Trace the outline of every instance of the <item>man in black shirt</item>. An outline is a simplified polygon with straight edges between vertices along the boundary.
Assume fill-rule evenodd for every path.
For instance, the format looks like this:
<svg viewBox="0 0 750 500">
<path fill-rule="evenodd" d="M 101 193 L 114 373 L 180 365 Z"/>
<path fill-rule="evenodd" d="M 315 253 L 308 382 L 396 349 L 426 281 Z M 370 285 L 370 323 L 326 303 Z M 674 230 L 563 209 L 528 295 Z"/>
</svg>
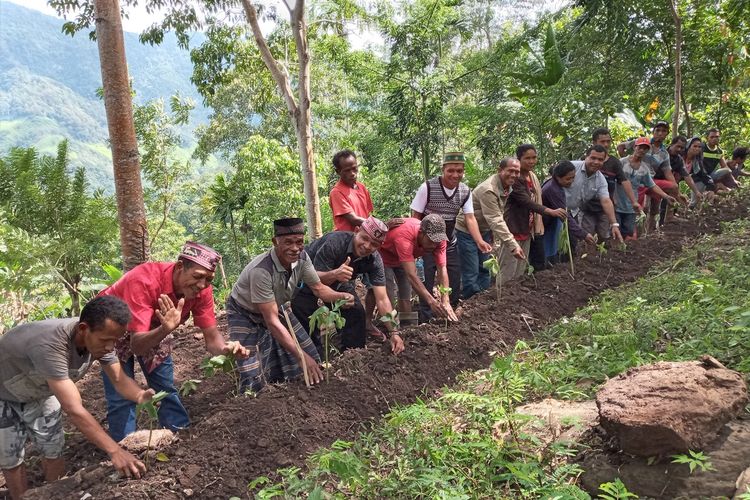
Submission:
<svg viewBox="0 0 750 500">
<path fill-rule="evenodd" d="M 615 185 L 620 184 L 628 198 L 637 212 L 641 212 L 642 208 L 634 194 L 631 182 L 624 173 L 621 161 L 615 157 L 610 155 L 612 140 L 610 132 L 606 127 L 593 130 L 592 137 L 593 144 L 603 146 L 607 151 L 605 160 L 600 171 L 601 171 L 607 181 L 610 198 L 614 201 Z M 602 212 L 601 204 L 596 197 L 587 203 L 586 211 L 591 212 Z"/>
<path fill-rule="evenodd" d="M 718 190 L 736 188 L 737 184 L 723 156 L 723 150 L 719 147 L 720 131 L 716 128 L 710 128 L 707 133 L 707 141 L 703 143 L 703 151 L 702 164 L 705 171 L 712 179 L 717 186 Z"/>
<path fill-rule="evenodd" d="M 386 292 L 384 266 L 380 255 L 377 251 L 385 239 L 388 229 L 384 223 L 370 215 L 354 232 L 338 231 L 328 233 L 306 246 L 305 250 L 320 278 L 321 282 L 336 290 L 353 294 L 356 302 L 353 307 L 338 311 L 346 320 L 344 327 L 340 329 L 342 351 L 349 348 L 360 348 L 365 346 L 366 333 L 365 322 L 365 310 L 355 290 L 355 278 L 359 275 L 367 275 L 371 284 L 379 314 L 384 315 L 390 314 L 393 308 Z M 317 327 L 310 332 L 309 319 L 318 307 L 318 299 L 307 286 L 303 286 L 292 299 L 292 309 L 294 314 L 308 332 L 317 346 L 321 349 L 320 333 Z M 403 351 L 404 345 L 399 332 L 394 325 L 386 324 L 389 333 L 392 353 L 397 354 Z"/>
</svg>

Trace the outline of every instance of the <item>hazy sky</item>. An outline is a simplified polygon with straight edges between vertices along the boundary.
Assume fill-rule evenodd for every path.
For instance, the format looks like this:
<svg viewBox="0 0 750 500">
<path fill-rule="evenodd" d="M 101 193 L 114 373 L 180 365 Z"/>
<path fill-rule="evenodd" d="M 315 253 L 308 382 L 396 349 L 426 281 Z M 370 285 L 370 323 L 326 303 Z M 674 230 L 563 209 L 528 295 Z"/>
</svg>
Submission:
<svg viewBox="0 0 750 500">
<path fill-rule="evenodd" d="M 145 8 L 141 5 L 136 8 L 129 8 L 129 19 L 123 19 L 123 29 L 126 31 L 139 33 L 156 21 L 160 19 L 158 13 L 153 15 L 146 12 Z M 40 11 L 48 15 L 59 17 L 54 9 L 48 6 L 46 0 L 2 0 L 20 5 L 24 7 Z"/>
</svg>

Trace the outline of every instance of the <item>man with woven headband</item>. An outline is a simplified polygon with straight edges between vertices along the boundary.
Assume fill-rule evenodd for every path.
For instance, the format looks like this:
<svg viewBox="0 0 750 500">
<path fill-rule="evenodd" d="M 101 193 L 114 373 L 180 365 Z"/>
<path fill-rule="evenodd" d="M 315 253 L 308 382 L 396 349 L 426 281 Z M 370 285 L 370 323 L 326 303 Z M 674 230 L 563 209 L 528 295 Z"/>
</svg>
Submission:
<svg viewBox="0 0 750 500">
<path fill-rule="evenodd" d="M 212 283 L 216 267 L 221 259 L 220 254 L 208 247 L 188 240 L 183 247 L 176 262 L 147 262 L 133 268 L 111 286 L 102 291 L 100 295 L 115 296 L 126 302 L 132 314 L 126 335 L 116 343 L 115 349 L 125 372 L 133 378 L 136 358 L 150 387 L 157 391 L 166 391 L 170 395 L 162 401 L 159 413 L 160 425 L 174 431 L 189 427 L 189 417 L 180 399 L 174 382 L 171 352 L 172 332 L 192 315 L 194 325 L 202 329 L 207 351 L 213 355 L 232 354 L 240 358 L 247 357 L 247 350 L 237 342 L 227 342 L 218 330 L 214 310 Z M 136 430 L 136 404 L 119 396 L 107 375 L 103 374 L 105 394 L 107 400 L 109 433 L 116 442 Z"/>
<path fill-rule="evenodd" d="M 268 383 L 295 379 L 303 374 L 302 367 L 306 369 L 306 378 L 314 384 L 322 381 L 319 354 L 309 335 L 292 312 L 288 303 L 296 291 L 303 286 L 310 289 L 315 296 L 328 303 L 345 300 L 348 307 L 354 306 L 354 297 L 349 293 L 335 291 L 321 281 L 309 257 L 304 251 L 304 221 L 298 217 L 274 220 L 273 248 L 254 259 L 243 269 L 228 298 L 226 306 L 230 338 L 239 342 L 251 352 L 250 358 L 238 362 L 242 389 L 258 392 Z"/>
<path fill-rule="evenodd" d="M 366 336 L 366 312 L 356 293 L 354 280 L 358 275 L 367 274 L 371 283 L 379 314 L 390 314 L 393 308 L 386 291 L 383 261 L 378 252 L 388 233 L 387 225 L 375 217 L 369 216 L 353 232 L 337 231 L 329 233 L 307 245 L 305 251 L 311 260 L 321 281 L 335 290 L 348 292 L 353 295 L 355 302 L 354 307 L 340 311 L 347 323 L 340 330 L 342 351 L 349 348 L 361 348 L 365 346 Z M 309 319 L 318 307 L 317 298 L 309 287 L 303 286 L 292 301 L 292 309 L 294 313 L 311 336 L 319 351 L 323 350 L 317 326 L 313 331 L 309 331 Z M 404 350 L 403 340 L 393 325 L 385 325 L 390 334 L 391 350 L 395 355 Z"/>
</svg>

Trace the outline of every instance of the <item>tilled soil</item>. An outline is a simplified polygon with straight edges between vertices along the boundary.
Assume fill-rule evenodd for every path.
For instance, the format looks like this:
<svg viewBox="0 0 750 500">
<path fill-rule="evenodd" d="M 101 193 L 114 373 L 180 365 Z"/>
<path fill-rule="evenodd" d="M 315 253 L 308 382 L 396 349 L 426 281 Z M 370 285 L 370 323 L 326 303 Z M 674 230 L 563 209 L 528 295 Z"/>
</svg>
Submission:
<svg viewBox="0 0 750 500">
<path fill-rule="evenodd" d="M 574 280 L 564 264 L 504 286 L 499 303 L 492 289 L 465 302 L 463 319 L 456 325 L 432 324 L 405 330 L 406 351 L 397 357 L 390 354 L 385 345 L 374 344 L 365 349 L 350 351 L 334 362 L 329 381 L 308 390 L 302 382 L 274 385 L 256 397 L 232 397 L 232 381 L 224 374 L 202 382 L 195 393 L 183 398 L 193 423 L 165 452 L 170 462 L 154 462 L 145 479 L 123 480 L 93 468 L 107 457 L 73 430 L 65 449 L 69 472 L 95 469 L 70 480 L 38 489 L 35 498 L 79 498 L 89 492 L 95 498 L 195 498 L 226 499 L 232 496 L 247 497 L 247 484 L 259 476 L 273 476 L 278 467 L 303 466 L 306 455 L 339 439 L 351 439 L 371 425 L 392 406 L 431 396 L 441 387 L 452 382 L 459 372 L 487 367 L 493 351 L 506 352 L 517 340 L 531 337 L 533 332 L 583 306 L 600 291 L 632 281 L 646 273 L 651 267 L 677 255 L 699 235 L 720 231 L 720 222 L 748 216 L 745 201 L 732 207 L 708 208 L 698 223 L 684 220 L 666 226 L 657 234 L 629 243 L 625 252 L 613 249 L 601 257 L 594 250 L 584 260 L 577 260 Z M 186 379 L 203 379 L 198 365 L 206 355 L 202 340 L 194 338 L 195 329 L 182 329 L 177 335 L 174 354 L 177 386 Z M 85 406 L 105 425 L 105 406 L 99 373 L 91 373 L 79 383 Z M 227 323 L 223 318 L 219 324 L 224 331 Z M 38 472 L 31 475 L 40 483 Z"/>
</svg>

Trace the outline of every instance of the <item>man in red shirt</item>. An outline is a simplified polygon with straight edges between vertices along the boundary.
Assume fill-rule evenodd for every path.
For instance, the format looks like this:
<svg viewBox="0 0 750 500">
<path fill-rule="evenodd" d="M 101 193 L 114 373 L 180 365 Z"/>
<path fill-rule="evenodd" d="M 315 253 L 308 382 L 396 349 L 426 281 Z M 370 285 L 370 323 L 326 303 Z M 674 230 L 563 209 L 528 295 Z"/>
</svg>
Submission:
<svg viewBox="0 0 750 500">
<path fill-rule="evenodd" d="M 438 283 L 448 288 L 449 284 L 446 262 L 447 235 L 445 220 L 438 214 L 429 214 L 422 219 L 406 218 L 400 226 L 389 230 L 385 240 L 379 250 L 385 269 L 387 290 L 392 303 L 395 303 L 396 289 L 398 290 L 398 308 L 401 313 L 411 312 L 411 294 L 412 288 L 424 303 L 428 305 L 436 317 L 447 318 L 453 321 L 458 321 L 450 303 L 448 294 L 442 294 L 442 300 L 437 300 L 427 289 L 417 275 L 415 259 L 422 256 L 429 251 L 434 258 L 437 269 Z"/>
<path fill-rule="evenodd" d="M 124 372 L 133 377 L 136 356 L 150 388 L 170 393 L 160 404 L 159 421 L 163 427 L 175 431 L 189 426 L 189 417 L 179 398 L 174 382 L 171 352 L 172 332 L 192 315 L 194 324 L 202 330 L 207 349 L 212 355 L 231 354 L 245 359 L 249 352 L 237 342 L 226 342 L 216 325 L 212 286 L 215 269 L 221 257 L 211 248 L 192 242 L 185 242 L 176 262 L 147 262 L 133 268 L 111 286 L 102 291 L 99 295 L 115 296 L 126 302 L 132 314 L 126 335 L 116 342 L 115 349 Z M 105 395 L 107 400 L 109 433 L 116 442 L 136 430 L 136 405 L 118 394 L 107 375 L 103 373 Z"/>
<path fill-rule="evenodd" d="M 357 181 L 359 167 L 355 153 L 350 150 L 341 150 L 333 156 L 333 165 L 340 179 L 332 189 L 329 195 L 329 201 L 334 219 L 334 229 L 340 231 L 354 231 L 354 227 L 359 227 L 362 223 L 373 211 L 373 205 L 369 192 L 363 183 Z"/>
</svg>

